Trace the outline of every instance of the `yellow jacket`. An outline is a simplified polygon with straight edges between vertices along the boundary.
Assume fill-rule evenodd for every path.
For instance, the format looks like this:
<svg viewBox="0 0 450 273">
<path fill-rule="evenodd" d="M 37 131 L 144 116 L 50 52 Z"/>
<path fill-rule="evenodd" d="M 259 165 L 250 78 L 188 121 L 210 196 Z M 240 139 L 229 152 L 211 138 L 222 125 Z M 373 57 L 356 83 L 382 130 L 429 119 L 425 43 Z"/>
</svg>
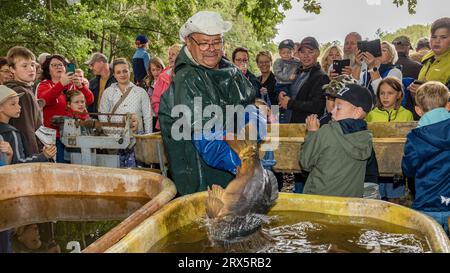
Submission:
<svg viewBox="0 0 450 273">
<path fill-rule="evenodd" d="M 436 57 L 433 51 L 431 51 L 423 57 L 422 62 L 424 65 L 420 71 L 418 79 L 421 81 L 438 81 L 446 85 L 448 85 L 450 81 L 450 47 L 442 56 Z"/>
<path fill-rule="evenodd" d="M 377 107 L 375 108 L 370 112 L 369 113 L 365 119 L 368 122 L 403 122 L 414 121 L 412 113 L 408 110 L 401 106 L 398 110 L 393 109 L 389 111 L 381 109 Z"/>
</svg>

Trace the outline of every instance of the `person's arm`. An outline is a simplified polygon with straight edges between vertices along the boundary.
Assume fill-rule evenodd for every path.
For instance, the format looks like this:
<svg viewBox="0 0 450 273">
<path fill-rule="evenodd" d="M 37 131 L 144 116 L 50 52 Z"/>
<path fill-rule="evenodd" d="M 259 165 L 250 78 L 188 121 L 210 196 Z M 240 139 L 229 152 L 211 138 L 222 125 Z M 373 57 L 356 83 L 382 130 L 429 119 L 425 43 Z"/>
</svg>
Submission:
<svg viewBox="0 0 450 273">
<path fill-rule="evenodd" d="M 109 97 L 113 87 L 112 86 L 107 88 L 106 88 L 103 93 L 99 103 L 99 113 L 110 113 L 112 110 L 113 104 L 112 106 Z M 99 117 L 98 117 L 100 121 L 105 122 L 108 120 L 108 117 L 104 115 L 99 115 Z"/>
<path fill-rule="evenodd" d="M 353 66 L 352 77 L 355 79 L 359 82 L 361 77 L 362 64 L 363 56 L 362 52 L 358 49 L 355 55 L 354 68 Z"/>
<path fill-rule="evenodd" d="M 91 90 L 89 89 L 87 85 L 83 84 L 79 87 L 77 85 L 76 89 L 82 92 L 85 98 L 87 107 L 88 106 L 91 105 L 94 101 L 94 96 Z"/>
<path fill-rule="evenodd" d="M 155 83 L 151 100 L 151 105 L 156 117 L 158 116 L 159 106 L 161 97 L 168 88 L 170 86 L 162 77 L 162 73 L 158 78 Z"/>
<path fill-rule="evenodd" d="M 315 131 L 311 132 L 308 132 L 305 138 L 305 140 L 301 147 L 300 158 L 300 164 L 303 171 L 311 172 L 314 167 L 317 163 L 321 155 L 322 145 L 320 140 L 322 131 Z"/>
<path fill-rule="evenodd" d="M 416 171 L 418 166 L 422 164 L 420 156 L 417 154 L 416 149 L 416 145 L 418 144 L 414 144 L 408 136 L 404 149 L 404 155 L 402 159 L 402 166 L 403 174 L 407 177 L 415 177 Z"/>
<path fill-rule="evenodd" d="M 311 100 L 305 101 L 299 101 L 294 98 L 290 98 L 288 104 L 288 109 L 295 111 L 299 111 L 312 113 L 320 115 L 323 114 L 325 107 L 326 102 L 324 94 L 324 90 L 322 89 L 323 85 L 329 83 L 329 79 L 327 75 L 321 75 L 320 77 L 313 85 L 310 92 L 314 95 L 312 96 Z"/>
<path fill-rule="evenodd" d="M 11 134 L 11 139 L 8 140 L 13 150 L 13 153 L 12 164 L 20 164 L 24 163 L 41 162 L 47 162 L 48 160 L 44 153 L 37 154 L 31 155 L 26 155 L 24 149 L 22 139 L 23 139 L 21 135 L 14 131 L 12 131 Z"/>
<path fill-rule="evenodd" d="M 56 83 L 52 88 L 52 81 L 48 80 L 39 83 L 36 94 L 38 99 L 41 99 L 45 101 L 45 105 L 48 106 L 53 106 L 57 104 L 57 100 L 62 93 L 65 89 L 65 86 L 62 85 L 61 82 Z"/>
<path fill-rule="evenodd" d="M 143 60 L 145 68 L 146 73 L 147 73 L 150 61 L 150 56 L 148 52 L 145 52 L 143 55 Z"/>
<path fill-rule="evenodd" d="M 148 134 L 152 132 L 152 121 L 153 123 L 152 116 L 152 112 L 150 102 L 150 100 L 146 92 L 142 88 L 141 97 L 141 106 L 142 112 L 143 118 L 142 116 L 143 122 L 143 126 L 145 134 Z"/>
</svg>

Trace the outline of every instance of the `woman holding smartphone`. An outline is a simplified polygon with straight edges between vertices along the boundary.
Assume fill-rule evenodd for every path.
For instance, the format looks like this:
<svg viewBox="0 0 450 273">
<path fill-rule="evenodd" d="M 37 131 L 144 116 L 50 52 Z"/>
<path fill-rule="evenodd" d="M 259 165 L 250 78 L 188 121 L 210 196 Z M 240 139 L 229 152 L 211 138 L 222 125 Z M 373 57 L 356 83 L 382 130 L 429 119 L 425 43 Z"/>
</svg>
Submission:
<svg viewBox="0 0 450 273">
<path fill-rule="evenodd" d="M 64 163 L 64 146 L 60 140 L 60 135 L 59 128 L 51 125 L 51 119 L 55 116 L 64 116 L 67 104 L 66 101 L 66 92 L 74 89 L 82 92 L 86 99 L 86 104 L 89 105 L 93 102 L 94 98 L 93 94 L 86 85 L 85 83 L 81 82 L 78 77 L 75 77 L 73 72 L 69 73 L 66 73 L 67 62 L 64 56 L 55 54 L 47 57 L 42 67 L 42 72 L 41 81 L 37 87 L 36 97 L 42 100 L 46 103 L 43 109 L 45 127 L 52 128 L 57 130 L 56 142 L 57 148 L 57 163 Z"/>
</svg>

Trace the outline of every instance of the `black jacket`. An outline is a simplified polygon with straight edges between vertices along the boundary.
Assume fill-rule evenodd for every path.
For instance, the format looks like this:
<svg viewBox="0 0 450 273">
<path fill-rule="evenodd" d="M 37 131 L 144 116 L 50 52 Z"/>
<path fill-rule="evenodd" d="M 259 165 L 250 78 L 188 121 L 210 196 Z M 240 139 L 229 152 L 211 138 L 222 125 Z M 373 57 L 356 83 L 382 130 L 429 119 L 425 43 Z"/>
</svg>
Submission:
<svg viewBox="0 0 450 273">
<path fill-rule="evenodd" d="M 316 114 L 320 116 L 323 114 L 325 107 L 326 100 L 325 99 L 325 91 L 322 89 L 323 85 L 328 84 L 330 81 L 328 76 L 322 69 L 319 63 L 316 63 L 313 67 L 309 68 L 310 72 L 310 76 L 301 88 L 296 97 L 289 100 L 288 107 L 289 110 L 292 110 L 292 115 L 290 123 L 305 123 L 306 117 L 312 114 Z"/>
<path fill-rule="evenodd" d="M 273 72 L 270 72 L 270 74 L 267 80 L 263 83 L 262 80 L 262 76 L 258 77 L 259 82 L 260 80 L 261 87 L 263 87 L 267 88 L 270 101 L 272 105 L 278 105 L 278 95 L 275 91 L 275 88 L 276 80 L 274 75 Z M 257 93 L 257 97 L 261 99 L 261 95 L 259 91 Z"/>
<path fill-rule="evenodd" d="M 419 74 L 422 67 L 422 64 L 413 60 L 409 57 L 404 54 L 405 53 L 399 53 L 399 58 L 396 64 L 401 66 L 401 69 L 403 77 L 410 77 L 416 79 L 418 79 Z"/>
<path fill-rule="evenodd" d="M 26 163 L 35 162 L 48 162 L 47 158 L 42 154 L 36 154 L 32 155 L 28 153 L 28 150 L 23 135 L 14 127 L 8 124 L 0 122 L 0 134 L 5 141 L 9 143 L 13 151 L 13 155 L 12 164 Z"/>
<path fill-rule="evenodd" d="M 90 105 L 89 105 L 87 109 L 89 113 L 97 113 L 98 111 L 98 106 L 100 102 L 99 99 L 99 92 L 100 80 L 101 76 L 96 76 L 96 77 L 90 80 L 89 83 L 89 88 L 92 92 L 94 96 L 94 102 Z M 114 76 L 113 75 L 112 71 L 110 71 L 110 76 L 106 83 L 105 88 L 105 89 L 109 87 L 111 84 L 116 82 L 116 80 Z"/>
</svg>

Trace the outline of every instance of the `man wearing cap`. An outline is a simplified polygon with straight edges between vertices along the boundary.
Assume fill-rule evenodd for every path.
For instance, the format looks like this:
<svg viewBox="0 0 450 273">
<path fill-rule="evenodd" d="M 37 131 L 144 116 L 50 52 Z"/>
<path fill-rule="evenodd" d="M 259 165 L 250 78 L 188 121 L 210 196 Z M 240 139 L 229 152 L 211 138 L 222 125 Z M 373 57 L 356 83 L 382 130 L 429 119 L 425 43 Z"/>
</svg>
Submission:
<svg viewBox="0 0 450 273">
<path fill-rule="evenodd" d="M 147 74 L 148 69 L 150 61 L 150 55 L 147 51 L 149 46 L 149 42 L 148 38 L 144 35 L 138 35 L 135 40 L 136 50 L 133 56 L 132 60 L 132 64 L 134 76 L 134 84 L 140 85 L 143 81 Z"/>
<path fill-rule="evenodd" d="M 290 86 L 289 95 L 288 92 L 280 92 L 278 99 L 280 107 L 284 109 L 291 110 L 292 114 L 290 119 L 290 123 L 305 123 L 306 117 L 312 114 L 322 115 L 325 108 L 325 100 L 324 91 L 322 88 L 324 85 L 329 83 L 329 78 L 326 73 L 322 70 L 320 63 L 317 61 L 320 54 L 319 45 L 316 39 L 312 37 L 307 37 L 302 40 L 299 51 L 300 57 L 300 61 L 302 64 L 301 70 L 299 75 L 296 79 Z"/>
<path fill-rule="evenodd" d="M 110 86 L 111 84 L 117 82 L 109 66 L 107 57 L 103 54 L 99 52 L 92 54 L 91 58 L 84 64 L 89 66 L 95 76 L 94 78 L 89 81 L 89 87 L 92 92 L 94 96 L 94 103 L 88 107 L 88 112 L 93 113 L 98 111 L 98 106 L 104 90 Z"/>
<path fill-rule="evenodd" d="M 194 130 L 194 128 L 202 127 L 213 118 L 202 117 L 203 110 L 209 105 L 220 107 L 224 115 L 223 122 L 225 128 L 225 120 L 226 106 L 248 105 L 254 103 L 256 92 L 251 84 L 237 67 L 223 57 L 224 50 L 223 43 L 223 34 L 231 29 L 231 23 L 223 20 L 217 12 L 200 11 L 187 20 L 180 30 L 180 36 L 186 43 L 179 54 L 174 68 L 175 76 L 169 88 L 162 96 L 158 115 L 165 148 L 167 152 L 170 169 L 179 194 L 183 195 L 205 190 L 214 183 L 225 187 L 234 177 L 238 163 L 223 159 L 222 155 L 233 153 L 228 145 L 224 145 L 224 141 L 215 141 L 216 146 L 207 144 L 202 147 L 209 147 L 213 146 L 217 153 L 213 153 L 220 164 L 213 164 L 205 158 L 206 151 L 197 146 L 189 139 L 183 138 L 181 139 L 174 134 L 182 130 L 192 135 L 199 132 Z M 181 123 L 183 124 L 183 129 L 175 127 Z M 175 109 L 177 113 L 172 114 L 172 109 Z M 183 112 L 176 109 L 184 108 Z"/>
<path fill-rule="evenodd" d="M 367 128 L 367 123 L 363 120 L 373 106 L 372 95 L 367 88 L 354 84 L 345 84 L 335 95 L 335 106 L 332 112 L 332 121 L 320 127 L 319 121 L 316 115 L 309 116 L 306 120 L 307 133 L 300 157 L 300 163 L 303 169 L 309 173 L 303 193 L 325 195 L 351 197 L 363 197 L 367 160 L 372 156 L 372 138 Z"/>
<path fill-rule="evenodd" d="M 398 61 L 394 64 L 401 65 L 402 69 L 402 73 L 403 77 L 409 77 L 417 80 L 419 74 L 422 67 L 422 64 L 413 60 L 409 56 L 409 52 L 412 48 L 410 40 L 407 36 L 400 36 L 396 38 L 392 41 L 398 54 Z"/>
<path fill-rule="evenodd" d="M 430 42 L 428 38 L 424 37 L 420 39 L 419 39 L 416 45 L 416 52 L 412 53 L 411 55 L 411 59 L 413 60 L 421 63 L 424 56 L 429 53 L 431 49 L 430 46 Z"/>
</svg>

